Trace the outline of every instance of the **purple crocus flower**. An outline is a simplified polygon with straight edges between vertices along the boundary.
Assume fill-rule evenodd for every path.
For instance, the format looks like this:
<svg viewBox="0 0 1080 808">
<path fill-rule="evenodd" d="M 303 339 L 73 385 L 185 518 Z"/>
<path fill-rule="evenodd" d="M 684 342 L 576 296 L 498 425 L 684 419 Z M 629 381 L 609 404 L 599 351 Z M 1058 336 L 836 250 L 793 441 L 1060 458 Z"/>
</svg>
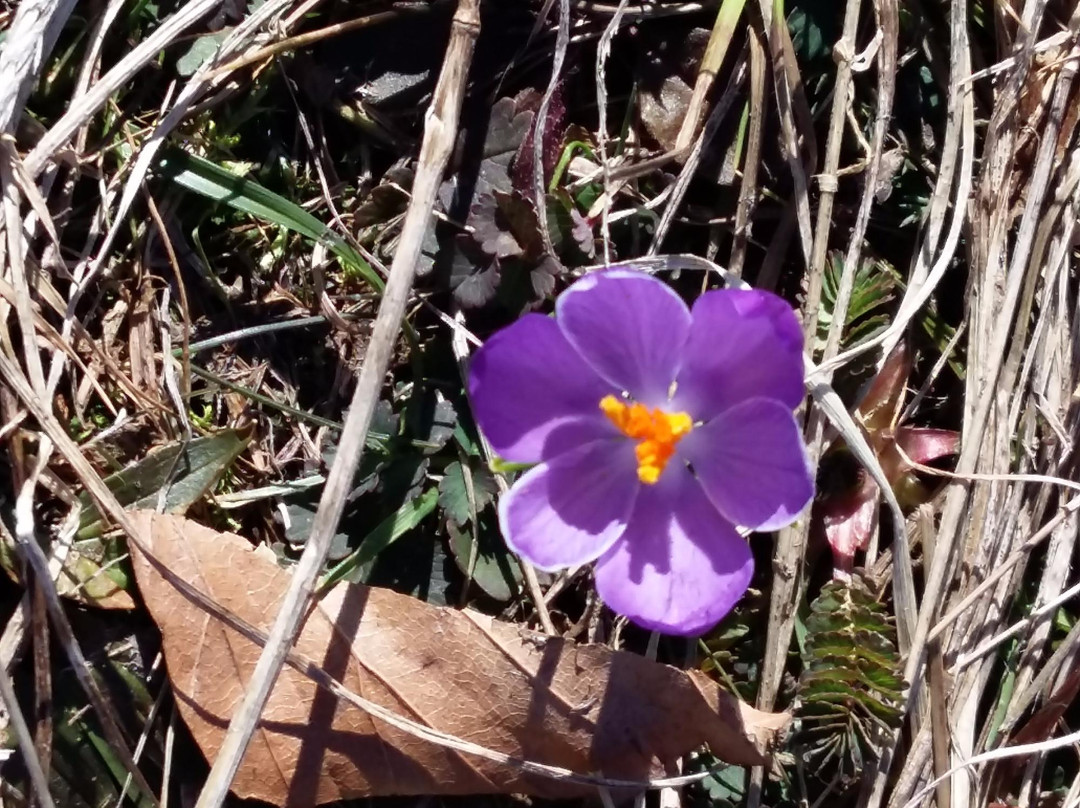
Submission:
<svg viewBox="0 0 1080 808">
<path fill-rule="evenodd" d="M 811 500 L 814 482 L 794 410 L 803 399 L 802 333 L 793 311 L 782 299 L 764 291 L 720 290 L 702 294 L 691 309 L 664 283 L 638 270 L 610 269 L 592 273 L 572 285 L 557 299 L 555 319 L 531 312 L 492 337 L 475 353 L 468 388 L 477 423 L 496 452 L 507 461 L 538 464 L 523 474 L 499 504 L 500 527 L 510 548 L 540 569 L 553 570 L 594 562 L 597 592 L 609 606 L 646 628 L 684 636 L 702 633 L 729 612 L 748 587 L 753 569 L 753 556 L 736 526 L 769 532 L 792 522 Z"/>
</svg>

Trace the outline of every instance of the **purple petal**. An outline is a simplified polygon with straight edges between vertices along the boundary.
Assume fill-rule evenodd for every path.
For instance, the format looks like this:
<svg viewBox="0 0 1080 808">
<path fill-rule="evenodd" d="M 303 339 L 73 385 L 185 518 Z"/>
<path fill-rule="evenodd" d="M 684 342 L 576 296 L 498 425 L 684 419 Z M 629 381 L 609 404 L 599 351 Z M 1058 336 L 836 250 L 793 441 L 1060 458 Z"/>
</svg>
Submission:
<svg viewBox="0 0 1080 808">
<path fill-rule="evenodd" d="M 691 322 L 690 314 L 684 302 L 664 283 L 642 272 L 631 270 L 607 270 L 590 274 L 575 283 L 562 294 L 556 303 L 556 319 L 567 338 L 585 360 L 608 382 L 649 406 L 658 406 L 666 402 L 671 385 L 677 374 Z"/>
<path fill-rule="evenodd" d="M 473 413 L 481 430 L 499 456 L 513 462 L 536 462 L 554 456 L 555 450 L 546 446 L 551 433 L 569 420 L 580 421 L 581 440 L 613 436 L 618 433 L 599 409 L 600 399 L 615 391 L 593 371 L 567 341 L 555 321 L 540 314 L 526 314 L 512 325 L 492 336 L 474 355 L 469 371 L 469 392 Z"/>
<path fill-rule="evenodd" d="M 626 533 L 595 565 L 596 589 L 606 604 L 643 627 L 672 634 L 689 635 L 701 634 L 725 616 L 747 590 L 753 571 L 753 557 L 746 542 L 719 513 L 684 465 L 671 464 L 656 485 L 642 486 Z"/>
<path fill-rule="evenodd" d="M 580 446 L 526 472 L 500 501 L 499 510 L 500 527 L 507 543 L 513 551 L 540 569 L 554 570 L 586 563 L 596 559 L 623 534 L 640 485 L 637 478 L 633 442 L 622 439 L 613 439 Z"/>
<path fill-rule="evenodd" d="M 787 405 L 772 399 L 759 398 L 748 400 L 729 409 L 709 422 L 693 429 L 678 445 L 678 453 L 689 461 L 708 496 L 724 516 L 735 524 L 762 531 L 776 530 L 794 521 L 813 496 L 814 480 L 799 427 Z"/>
<path fill-rule="evenodd" d="M 706 420 L 747 398 L 760 397 L 777 399 L 794 410 L 804 398 L 803 338 L 800 326 L 791 307 L 781 298 L 761 290 L 715 290 L 700 296 L 692 308 L 692 323 L 679 374 L 674 406 L 690 413 L 696 420 Z"/>
</svg>

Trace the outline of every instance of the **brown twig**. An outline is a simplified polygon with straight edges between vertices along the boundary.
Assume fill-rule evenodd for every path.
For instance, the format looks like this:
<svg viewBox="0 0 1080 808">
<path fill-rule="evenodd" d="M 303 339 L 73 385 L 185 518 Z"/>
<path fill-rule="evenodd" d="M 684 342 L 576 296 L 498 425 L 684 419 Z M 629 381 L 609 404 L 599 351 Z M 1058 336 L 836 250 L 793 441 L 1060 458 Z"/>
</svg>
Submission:
<svg viewBox="0 0 1080 808">
<path fill-rule="evenodd" d="M 737 277 L 741 277 L 750 236 L 750 217 L 755 207 L 758 194 L 757 176 L 761 159 L 765 110 L 765 86 L 767 63 L 760 33 L 754 26 L 749 26 L 747 31 L 749 50 L 750 71 L 749 84 L 749 125 L 746 138 L 746 148 L 733 233 L 733 241 L 728 270 Z"/>
<path fill-rule="evenodd" d="M 206 77 L 209 81 L 283 54 L 298 50 L 328 39 L 395 19 L 408 13 L 414 14 L 428 12 L 441 3 L 433 2 L 427 5 L 413 6 L 404 6 L 328 26 L 284 39 L 254 50 L 210 72 Z"/>
<path fill-rule="evenodd" d="M 345 499 L 361 455 L 412 288 L 422 240 L 430 224 L 435 197 L 455 141 L 466 79 L 480 23 L 479 0 L 459 0 L 443 67 L 428 114 L 412 196 L 368 348 L 347 417 L 338 453 L 328 476 L 311 533 L 242 702 L 237 709 L 195 808 L 218 808 L 226 796 L 274 684 L 293 643 L 345 505 Z"/>
<path fill-rule="evenodd" d="M 11 681 L 5 668 L 0 665 L 0 702 L 8 713 L 15 738 L 22 753 L 30 780 L 41 808 L 56 808 L 49 791 L 47 779 L 35 751 L 34 739 L 19 707 Z"/>
<path fill-rule="evenodd" d="M 810 340 L 816 333 L 829 237 L 832 221 L 833 202 L 838 189 L 837 173 L 845 129 L 846 113 L 851 102 L 852 64 L 862 0 L 847 0 L 842 35 L 833 50 L 837 65 L 835 85 L 832 94 L 832 104 L 824 165 L 818 177 L 819 196 L 804 315 L 804 333 Z"/>
</svg>

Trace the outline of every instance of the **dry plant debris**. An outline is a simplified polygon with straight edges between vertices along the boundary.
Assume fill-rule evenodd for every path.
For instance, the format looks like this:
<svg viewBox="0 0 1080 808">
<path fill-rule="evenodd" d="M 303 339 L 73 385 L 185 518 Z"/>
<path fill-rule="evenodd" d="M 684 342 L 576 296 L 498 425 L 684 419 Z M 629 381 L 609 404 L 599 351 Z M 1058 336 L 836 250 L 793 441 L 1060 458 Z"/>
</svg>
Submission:
<svg viewBox="0 0 1080 808">
<path fill-rule="evenodd" d="M 420 724 L 513 758 L 619 780 L 641 781 L 670 772 L 678 758 L 705 743 L 719 759 L 742 765 L 764 763 L 789 717 L 761 713 L 727 695 L 710 678 L 597 645 L 578 645 L 501 623 L 479 613 L 434 607 L 384 589 L 342 584 L 311 607 L 294 646 L 295 653 L 314 661 L 352 692 Z M 590 786 L 537 777 L 506 763 L 501 764 L 438 746 L 341 701 L 292 669 L 279 678 L 233 786 L 238 794 L 292 807 L 355 797 L 398 794 L 526 793 L 550 797 L 588 794 Z M 212 759 L 220 748 L 224 726 L 242 694 L 261 649 L 208 614 L 136 552 L 134 565 L 141 595 L 163 634 L 163 648 L 180 712 L 204 753 Z M 139 510 L 131 515 L 155 560 L 255 627 L 266 630 L 289 582 L 289 574 L 239 536 L 218 532 L 180 517 Z"/>
<path fill-rule="evenodd" d="M 754 723 L 794 715 L 767 764 L 723 766 L 720 744 L 683 755 L 717 728 L 694 713 L 679 727 L 654 712 L 672 695 L 654 686 L 625 714 L 665 742 L 656 761 L 632 754 L 609 771 L 689 785 L 655 798 L 666 808 L 1080 807 L 1078 549 L 1080 114 L 1080 5 L 1064 0 L 969 1 L 509 0 L 351 3 L 346 0 L 26 0 L 0 5 L 0 803 L 21 806 L 227 805 L 231 773 L 284 653 L 287 680 L 325 704 L 286 651 L 312 585 L 325 604 L 354 591 L 466 632 L 544 633 L 546 644 L 656 673 Z M 815 471 L 814 508 L 787 527 L 738 539 L 754 557 L 746 593 L 720 623 L 694 640 L 640 630 L 598 595 L 593 565 L 539 571 L 508 549 L 497 511 L 526 469 L 491 454 L 466 389 L 475 349 L 524 316 L 546 318 L 559 295 L 602 262 L 651 271 L 689 306 L 722 285 L 774 292 L 800 315 L 808 392 L 795 415 Z M 216 705 L 216 730 L 237 726 L 226 753 L 202 753 L 166 619 L 134 581 L 141 539 L 123 508 L 136 506 L 187 520 L 191 531 L 245 537 L 234 553 L 296 587 L 244 711 Z M 413 772 L 431 795 L 555 788 L 606 800 L 587 779 L 546 780 L 525 756 L 530 736 L 464 763 L 449 736 L 393 736 L 464 773 L 452 783 Z M 542 737 L 573 746 L 576 772 L 596 771 L 585 728 L 568 726 Z M 375 794 L 367 769 L 295 785 L 322 797 L 351 782 Z M 247 591 L 249 582 L 211 558 L 204 569 L 223 597 Z M 191 620 L 233 625 L 214 593 Z M 268 628 L 279 602 L 249 621 Z M 268 634 L 251 629 L 251 655 Z M 492 808 L 520 804 L 500 792 Z M 416 649 L 439 645 L 421 631 Z M 434 666 L 461 662 L 436 652 Z"/>
</svg>

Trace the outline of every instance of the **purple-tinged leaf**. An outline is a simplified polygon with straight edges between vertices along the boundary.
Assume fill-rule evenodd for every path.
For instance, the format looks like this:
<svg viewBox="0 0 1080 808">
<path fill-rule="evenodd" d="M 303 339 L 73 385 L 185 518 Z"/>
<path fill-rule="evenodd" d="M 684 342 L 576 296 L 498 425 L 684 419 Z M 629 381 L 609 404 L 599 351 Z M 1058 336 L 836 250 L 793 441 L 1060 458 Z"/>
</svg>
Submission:
<svg viewBox="0 0 1080 808">
<path fill-rule="evenodd" d="M 523 256 L 524 251 L 502 214 L 495 197 L 491 194 L 484 194 L 477 199 L 470 212 L 468 223 L 477 245 L 486 253 L 498 259 Z"/>
<path fill-rule="evenodd" d="M 862 481 L 855 490 L 841 497 L 834 497 L 825 504 L 821 510 L 825 534 L 834 556 L 834 566 L 841 571 L 851 571 L 855 553 L 866 549 L 873 530 L 878 504 L 879 488 L 867 474 L 862 474 Z"/>
<path fill-rule="evenodd" d="M 861 417 L 864 425 L 873 439 L 874 433 L 891 427 L 898 413 L 912 368 L 912 359 L 905 343 L 901 342 L 894 350 L 867 389 L 857 408 L 857 412 Z"/>
<path fill-rule="evenodd" d="M 925 464 L 944 457 L 957 454 L 959 450 L 960 433 L 956 431 L 932 428 L 922 428 L 901 426 L 895 431 L 895 442 L 908 458 L 919 464 Z"/>
<path fill-rule="evenodd" d="M 522 192 L 531 198 L 533 196 L 535 156 L 534 143 L 535 134 L 535 113 L 539 110 L 542 100 L 541 94 L 534 90 L 525 90 L 514 99 L 519 110 L 531 110 L 534 115 L 530 122 L 532 126 L 519 147 L 511 165 L 511 176 L 514 189 Z M 556 85 L 544 122 L 543 143 L 544 183 L 548 182 L 559 159 L 566 122 L 566 109 L 563 82 Z"/>
</svg>

